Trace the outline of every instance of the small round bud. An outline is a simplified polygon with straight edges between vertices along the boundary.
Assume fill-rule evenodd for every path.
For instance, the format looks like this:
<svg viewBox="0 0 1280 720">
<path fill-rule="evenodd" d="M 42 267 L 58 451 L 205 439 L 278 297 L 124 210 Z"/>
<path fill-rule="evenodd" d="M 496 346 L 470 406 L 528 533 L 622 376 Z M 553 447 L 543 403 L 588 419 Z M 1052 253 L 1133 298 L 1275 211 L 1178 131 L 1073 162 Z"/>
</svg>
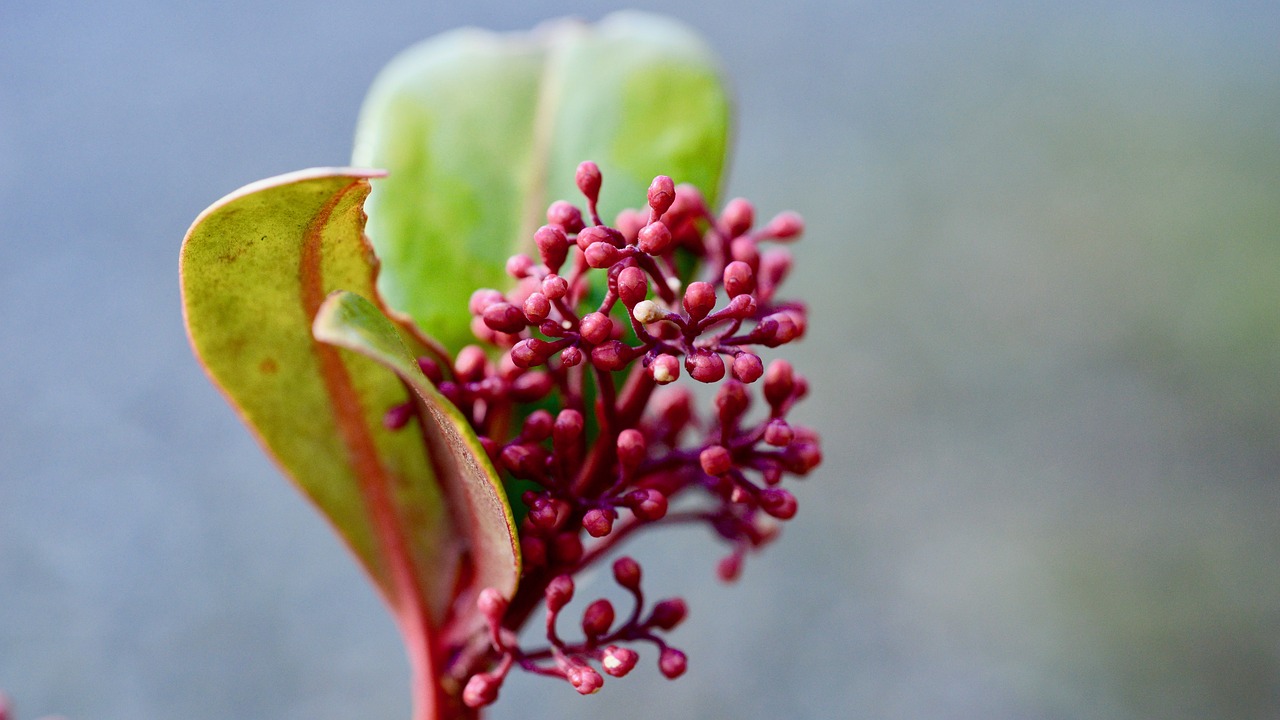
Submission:
<svg viewBox="0 0 1280 720">
<path fill-rule="evenodd" d="M 764 370 L 762 361 L 757 355 L 747 352 L 742 352 L 735 357 L 732 364 L 732 372 L 734 377 L 744 383 L 753 383 L 763 375 Z"/>
<path fill-rule="evenodd" d="M 730 300 L 724 311 L 724 314 L 735 319 L 744 320 L 749 318 L 755 315 L 758 307 L 755 298 L 749 294 L 740 294 Z"/>
<path fill-rule="evenodd" d="M 593 204 L 597 201 L 602 182 L 601 172 L 595 162 L 585 161 L 579 164 L 575 176 L 576 184 L 584 196 Z"/>
<path fill-rule="evenodd" d="M 717 393 L 714 401 L 721 423 L 727 426 L 746 412 L 749 407 L 751 399 L 750 394 L 741 382 L 734 380 L 730 380 L 723 385 Z"/>
<path fill-rule="evenodd" d="M 725 374 L 725 364 L 719 355 L 707 350 L 698 350 L 685 358 L 685 368 L 695 380 L 705 383 L 712 383 L 721 380 Z"/>
<path fill-rule="evenodd" d="M 577 234 L 575 241 L 579 249 L 585 252 L 593 243 L 602 242 L 613 245 L 611 236 L 607 229 L 602 226 L 592 226 L 584 229 Z"/>
<path fill-rule="evenodd" d="M 759 501 L 761 509 L 772 517 L 782 520 L 791 519 L 797 513 L 798 505 L 793 494 L 783 488 L 769 487 L 760 492 Z"/>
<path fill-rule="evenodd" d="M 658 490 L 650 489 L 641 489 L 628 494 L 626 498 L 626 504 L 640 521 L 655 521 L 665 516 L 668 508 L 668 501 L 665 495 Z"/>
<path fill-rule="evenodd" d="M 522 425 L 521 435 L 524 440 L 531 442 L 540 442 L 550 437 L 553 429 L 554 419 L 549 411 L 541 408 L 532 412 L 524 421 Z"/>
<path fill-rule="evenodd" d="M 463 691 L 463 701 L 468 707 L 478 708 L 493 704 L 496 700 L 502 683 L 501 679 L 487 673 L 478 673 L 469 679 Z"/>
<path fill-rule="evenodd" d="M 734 298 L 743 294 L 752 292 L 754 288 L 754 276 L 750 266 L 744 262 L 735 260 L 729 263 L 725 268 L 723 275 L 724 286 L 729 297 Z"/>
<path fill-rule="evenodd" d="M 382 420 L 384 428 L 391 430 L 399 430 L 406 426 L 413 416 L 414 410 L 414 406 L 412 402 L 408 402 L 395 405 L 388 409 L 384 415 Z"/>
<path fill-rule="evenodd" d="M 585 358 L 584 353 L 577 347 L 571 346 L 566 348 L 562 351 L 560 356 L 562 365 L 567 368 L 576 366 L 582 363 Z"/>
<path fill-rule="evenodd" d="M 632 558 L 628 556 L 624 556 L 619 558 L 614 562 L 613 567 L 614 578 L 619 585 L 627 589 L 632 590 L 638 589 L 641 581 L 641 569 L 639 564 Z"/>
<path fill-rule="evenodd" d="M 792 268 L 793 260 L 791 253 L 784 249 L 776 249 L 765 253 L 760 259 L 759 266 L 760 284 L 766 288 L 772 289 L 781 285 Z"/>
<path fill-rule="evenodd" d="M 593 694 L 599 691 L 603 684 L 603 679 L 598 672 L 586 665 L 576 665 L 567 671 L 566 677 L 577 692 L 583 695 Z"/>
<path fill-rule="evenodd" d="M 789 399 L 794 387 L 794 372 L 790 363 L 785 360 L 778 359 L 770 363 L 764 379 L 764 395 L 771 406 L 778 407 Z"/>
<path fill-rule="evenodd" d="M 794 437 L 794 433 L 788 423 L 781 418 L 773 418 L 766 425 L 763 436 L 764 441 L 768 444 L 775 447 L 786 447 L 791 443 Z"/>
<path fill-rule="evenodd" d="M 513 333 L 519 332 L 525 328 L 528 323 L 522 310 L 511 303 L 500 302 L 489 305 L 484 311 L 482 315 L 485 325 L 496 332 Z"/>
<path fill-rule="evenodd" d="M 730 255 L 733 260 L 744 262 L 754 269 L 758 268 L 761 261 L 756 242 L 751 236 L 745 236 L 734 239 L 730 245 Z"/>
<path fill-rule="evenodd" d="M 548 299 L 553 301 L 561 299 L 567 294 L 568 288 L 568 282 L 562 276 L 552 274 L 545 277 L 542 282 L 542 292 Z"/>
<path fill-rule="evenodd" d="M 792 314 L 785 312 L 780 312 L 769 315 L 762 319 L 753 334 L 757 337 L 759 342 L 767 347 L 776 347 L 787 343 L 799 337 L 799 328 L 794 321 Z"/>
<path fill-rule="evenodd" d="M 789 470 L 799 475 L 805 475 L 822 462 L 822 453 L 819 444 L 813 440 L 795 442 L 787 447 L 784 457 L 784 462 Z"/>
<path fill-rule="evenodd" d="M 604 537 L 612 531 L 614 520 L 614 516 L 612 511 L 597 508 L 593 508 L 585 513 L 583 517 L 582 525 L 589 535 L 596 538 Z"/>
<path fill-rule="evenodd" d="M 625 306 L 632 307 L 644 300 L 647 294 L 648 286 L 647 278 L 643 270 L 634 266 L 628 266 L 619 273 L 617 280 L 617 289 L 619 297 Z"/>
<path fill-rule="evenodd" d="M 614 226 L 622 235 L 627 244 L 636 244 L 639 232 L 646 224 L 646 216 L 637 210 L 631 209 L 625 209 L 619 213 L 614 222 Z"/>
<path fill-rule="evenodd" d="M 673 245 L 673 236 L 666 224 L 659 221 L 647 225 L 640 229 L 637 235 L 637 245 L 639 249 L 647 254 L 655 256 L 664 255 Z"/>
<path fill-rule="evenodd" d="M 611 267 L 622 259 L 622 254 L 618 248 L 607 242 L 595 242 L 588 246 L 585 252 L 587 263 L 590 267 L 598 269 Z"/>
<path fill-rule="evenodd" d="M 559 575 L 551 580 L 546 587 L 545 596 L 548 608 L 553 612 L 558 612 L 573 599 L 574 583 L 569 575 Z"/>
<path fill-rule="evenodd" d="M 547 497 L 538 497 L 530 504 L 527 517 L 530 523 L 541 529 L 548 530 L 557 527 L 558 517 L 557 504 Z M 521 468 L 529 454 L 528 449 L 520 445 L 510 445 L 503 449 L 500 458 L 504 466 L 515 472 Z"/>
<path fill-rule="evenodd" d="M 602 312 L 592 312 L 582 318 L 579 325 L 579 333 L 586 342 L 592 345 L 596 345 L 608 339 L 612 332 L 612 320 Z"/>
<path fill-rule="evenodd" d="M 648 204 L 656 215 L 660 216 L 672 206 L 676 196 L 674 184 L 670 177 L 661 175 L 654 178 L 648 190 Z"/>
<path fill-rule="evenodd" d="M 656 603 L 650 616 L 648 623 L 653 626 L 665 630 L 671 630 L 681 623 L 687 617 L 687 606 L 682 598 L 669 598 Z"/>
<path fill-rule="evenodd" d="M 443 379 L 443 373 L 438 363 L 430 357 L 425 356 L 417 357 L 417 363 L 419 368 L 428 379 L 434 384 L 439 384 Z"/>
<path fill-rule="evenodd" d="M 526 318 L 530 323 L 538 324 L 547 319 L 549 315 L 551 307 L 549 299 L 542 292 L 535 292 L 530 294 L 523 304 L 523 311 Z"/>
<path fill-rule="evenodd" d="M 721 559 L 717 564 L 717 576 L 724 582 L 732 582 L 740 577 L 742 566 L 742 556 L 736 552 Z"/>
<path fill-rule="evenodd" d="M 734 238 L 741 236 L 749 230 L 754 222 L 754 208 L 750 202 L 742 198 L 736 198 L 728 202 L 720 218 L 729 237 Z"/>
<path fill-rule="evenodd" d="M 559 225 L 544 225 L 537 230 L 533 236 L 541 258 L 548 269 L 554 272 L 562 266 L 567 257 L 569 242 L 564 230 Z"/>
<path fill-rule="evenodd" d="M 568 202 L 563 200 L 554 202 L 548 207 L 547 214 L 548 224 L 558 226 L 570 234 L 579 232 L 585 227 L 580 209 Z"/>
<path fill-rule="evenodd" d="M 635 469 L 644 461 L 647 451 L 647 443 L 643 433 L 633 428 L 628 428 L 620 431 L 616 444 L 616 448 L 619 461 L 623 467 L 629 470 Z"/>
<path fill-rule="evenodd" d="M 576 565 L 581 559 L 584 553 L 584 547 L 577 531 L 559 533 L 552 541 L 551 554 L 560 565 Z"/>
<path fill-rule="evenodd" d="M 685 673 L 687 669 L 687 656 L 682 652 L 673 648 L 667 647 L 662 650 L 659 660 L 659 668 L 662 674 L 669 679 L 676 679 Z"/>
<path fill-rule="evenodd" d="M 715 306 L 716 298 L 715 287 L 709 283 L 697 281 L 690 283 L 684 294 L 683 305 L 689 316 L 695 320 L 699 320 L 707 316 Z"/>
<path fill-rule="evenodd" d="M 523 254 L 517 254 L 508 258 L 505 267 L 507 274 L 516 279 L 521 279 L 527 277 L 535 264 L 533 260 L 528 256 Z"/>
<path fill-rule="evenodd" d="M 704 472 L 712 476 L 724 475 L 732 469 L 733 463 L 729 450 L 720 445 L 712 445 L 701 452 L 699 456 L 700 465 Z"/>
<path fill-rule="evenodd" d="M 509 354 L 513 364 L 520 368 L 532 368 L 545 362 L 547 357 L 546 348 L 550 345 L 545 341 L 535 338 L 527 338 L 516 343 L 512 348 Z"/>
<path fill-rule="evenodd" d="M 591 603 L 584 611 L 582 622 L 583 633 L 590 637 L 605 635 L 614 622 L 615 618 L 615 611 L 609 600 L 602 598 Z"/>
<path fill-rule="evenodd" d="M 540 537 L 529 535 L 522 538 L 520 542 L 522 563 L 525 567 L 532 568 L 545 566 L 547 563 L 547 551 L 545 541 Z"/>
<path fill-rule="evenodd" d="M 455 359 L 454 366 L 455 375 L 460 382 L 476 382 L 484 376 L 487 357 L 481 347 L 474 345 L 469 345 L 462 348 L 458 353 Z"/>
<path fill-rule="evenodd" d="M 657 384 L 662 385 L 669 384 L 679 378 L 680 366 L 678 359 L 674 356 L 666 354 L 662 354 L 657 356 L 649 367 L 654 380 Z"/>
<path fill-rule="evenodd" d="M 604 371 L 615 372 L 624 369 L 631 359 L 630 348 L 624 343 L 618 340 L 608 340 L 593 348 L 591 354 L 591 361 L 594 366 Z"/>
<path fill-rule="evenodd" d="M 552 431 L 553 446 L 558 450 L 570 447 L 582 437 L 585 425 L 584 417 L 579 411 L 572 409 L 564 409 L 559 412 L 555 420 Z"/>
<path fill-rule="evenodd" d="M 609 646 L 602 652 L 601 665 L 606 673 L 614 677 L 622 677 L 629 673 L 637 664 L 639 657 L 635 651 L 615 646 Z"/>
<path fill-rule="evenodd" d="M 769 221 L 763 231 L 764 235 L 776 240 L 790 240 L 799 236 L 804 230 L 804 221 L 796 212 L 784 211 Z"/>
<path fill-rule="evenodd" d="M 654 301 L 648 300 L 643 300 L 636 303 L 632 310 L 633 316 L 639 324 L 645 325 L 659 321 L 666 318 L 667 314 Z"/>
<path fill-rule="evenodd" d="M 501 292 L 493 289 L 482 288 L 474 291 L 470 297 L 468 304 L 469 313 L 476 316 L 482 315 L 488 306 L 495 303 L 504 302 L 505 298 Z"/>
<path fill-rule="evenodd" d="M 489 587 L 482 590 L 477 599 L 477 607 L 481 613 L 493 625 L 499 625 L 508 607 L 508 602 L 496 588 Z"/>
</svg>

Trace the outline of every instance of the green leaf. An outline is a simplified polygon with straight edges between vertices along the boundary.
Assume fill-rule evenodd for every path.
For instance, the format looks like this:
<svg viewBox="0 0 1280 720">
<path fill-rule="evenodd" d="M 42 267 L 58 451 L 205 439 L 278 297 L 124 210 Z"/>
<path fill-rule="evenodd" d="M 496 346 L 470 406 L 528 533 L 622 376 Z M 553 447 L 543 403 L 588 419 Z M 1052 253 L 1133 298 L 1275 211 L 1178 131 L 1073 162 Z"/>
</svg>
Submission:
<svg viewBox="0 0 1280 720">
<path fill-rule="evenodd" d="M 228 195 L 201 214 L 188 233 L 181 252 L 181 280 L 185 319 L 193 348 L 210 375 L 274 459 L 329 520 L 377 585 L 399 623 L 415 668 L 417 707 L 428 709 L 435 705 L 435 629 L 456 621 L 453 602 L 460 579 L 481 575 L 509 596 L 519 571 L 513 530 L 507 535 L 508 548 L 469 547 L 471 517 L 456 514 L 449 504 L 453 483 L 472 483 L 476 472 L 493 474 L 484 457 L 474 458 L 474 438 L 458 444 L 442 457 L 428 457 L 422 437 L 411 431 L 390 432 L 381 426 L 383 412 L 409 396 L 401 380 L 378 363 L 314 340 L 311 324 L 329 292 L 340 287 L 375 297 L 376 261 L 364 237 L 363 204 L 377 171 L 329 168 L 303 171 L 258 182 Z M 481 521 L 486 529 L 510 520 L 505 500 L 499 495 L 484 509 L 491 516 Z M 475 465 L 464 479 L 436 475 L 458 463 L 464 448 Z M 437 430 L 442 437 L 456 438 L 462 431 L 451 421 Z"/>
<path fill-rule="evenodd" d="M 607 222 L 622 208 L 643 206 L 649 182 L 659 173 L 696 185 L 714 202 L 724 169 L 730 126 L 730 101 L 715 58 L 698 36 L 672 19 L 624 11 L 591 26 L 575 21 L 559 21 L 524 34 L 499 34 L 471 29 L 451 32 L 427 41 L 398 56 L 377 79 L 362 110 L 353 157 L 356 164 L 388 168 L 390 176 L 377 184 L 369 201 L 369 234 L 385 266 L 378 285 L 384 299 L 453 351 L 471 340 L 466 299 L 476 287 L 506 288 L 505 261 L 513 252 L 532 252 L 532 232 L 545 221 L 545 208 L 555 199 L 582 200 L 573 182 L 576 165 L 585 159 L 599 163 L 604 177 L 600 211 Z"/>
<path fill-rule="evenodd" d="M 508 598 L 513 595 L 520 562 L 514 522 L 499 476 L 466 419 L 426 378 L 390 320 L 373 303 L 354 293 L 336 290 L 323 303 L 314 319 L 313 334 L 318 340 L 362 354 L 394 372 L 414 393 L 423 436 L 447 502 L 464 533 L 474 563 L 469 584 L 455 599 L 455 616 L 449 629 L 456 640 L 464 638 L 484 620 L 474 608 L 480 590 L 494 586 Z"/>
</svg>

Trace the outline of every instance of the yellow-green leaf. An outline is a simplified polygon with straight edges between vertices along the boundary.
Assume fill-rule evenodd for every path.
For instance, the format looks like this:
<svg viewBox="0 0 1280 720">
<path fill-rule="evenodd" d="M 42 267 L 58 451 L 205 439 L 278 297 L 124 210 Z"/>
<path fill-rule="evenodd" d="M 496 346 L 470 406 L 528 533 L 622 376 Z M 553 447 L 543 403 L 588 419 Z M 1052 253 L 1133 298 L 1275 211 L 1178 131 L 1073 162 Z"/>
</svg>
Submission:
<svg viewBox="0 0 1280 720">
<path fill-rule="evenodd" d="M 385 266 L 378 286 L 389 305 L 408 314 L 429 334 L 454 350 L 471 340 L 466 298 L 477 287 L 505 287 L 504 262 L 514 251 L 532 251 L 531 233 L 545 221 L 545 207 L 554 200 L 581 201 L 573 180 L 577 163 L 593 159 L 605 177 L 600 208 L 607 222 L 621 209 L 643 205 L 648 184 L 659 173 L 696 185 L 713 201 L 721 182 L 730 131 L 730 101 L 715 57 L 695 33 L 671 19 L 635 12 L 621 12 L 592 25 L 567 20 L 551 23 L 529 33 L 501 34 L 472 29 L 451 32 L 425 42 L 396 57 L 377 79 L 361 112 L 353 157 L 356 164 L 388 168 L 390 178 L 377 184 L 369 201 L 369 234 Z"/>
</svg>

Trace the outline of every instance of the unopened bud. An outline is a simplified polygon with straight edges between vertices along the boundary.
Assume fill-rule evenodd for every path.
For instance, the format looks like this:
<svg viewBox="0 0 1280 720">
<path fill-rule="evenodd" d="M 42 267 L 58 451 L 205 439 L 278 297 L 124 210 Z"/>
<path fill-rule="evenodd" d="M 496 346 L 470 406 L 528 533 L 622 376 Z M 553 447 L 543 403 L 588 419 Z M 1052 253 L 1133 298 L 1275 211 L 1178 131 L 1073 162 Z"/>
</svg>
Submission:
<svg viewBox="0 0 1280 720">
<path fill-rule="evenodd" d="M 646 216 L 637 210 L 631 209 L 625 209 L 618 214 L 613 225 L 622 235 L 627 244 L 636 244 L 639 232 L 646 224 Z"/>
<path fill-rule="evenodd" d="M 603 679 L 599 673 L 588 666 L 578 664 L 566 671 L 566 677 L 575 690 L 583 695 L 593 694 L 599 691 L 603 684 Z"/>
<path fill-rule="evenodd" d="M 641 569 L 639 564 L 632 558 L 628 556 L 624 556 L 619 558 L 614 562 L 613 567 L 614 578 L 619 585 L 630 590 L 634 590 L 638 589 L 641 581 Z"/>
<path fill-rule="evenodd" d="M 785 447 L 789 445 L 794 438 L 794 434 L 789 424 L 781 418 L 773 418 L 766 425 L 763 436 L 764 441 L 768 444 L 775 447 Z"/>
<path fill-rule="evenodd" d="M 714 402 L 722 425 L 728 426 L 745 413 L 749 407 L 751 399 L 750 394 L 742 382 L 731 380 L 723 384 L 717 393 Z"/>
<path fill-rule="evenodd" d="M 647 278 L 643 270 L 634 266 L 628 266 L 619 273 L 617 280 L 617 288 L 619 297 L 625 306 L 632 307 L 644 300 L 647 294 L 648 286 Z"/>
<path fill-rule="evenodd" d="M 728 316 L 740 320 L 745 320 L 755 315 L 758 306 L 755 299 L 752 295 L 744 293 L 732 298 L 726 307 L 724 313 Z"/>
<path fill-rule="evenodd" d="M 668 501 L 665 495 L 658 490 L 650 489 L 635 490 L 626 497 L 626 504 L 640 521 L 655 521 L 665 516 L 668 508 Z"/>
<path fill-rule="evenodd" d="M 527 568 L 536 568 L 545 566 L 547 563 L 547 551 L 545 541 L 540 537 L 532 535 L 527 535 L 520 540 L 522 565 Z"/>
<path fill-rule="evenodd" d="M 610 372 L 615 372 L 625 368 L 631 358 L 630 349 L 626 344 L 618 340 L 608 340 L 593 348 L 591 354 L 592 364 L 598 369 Z"/>
<path fill-rule="evenodd" d="M 562 351 L 560 356 L 562 365 L 567 368 L 576 366 L 582 363 L 585 358 L 584 353 L 577 347 L 572 346 L 566 348 Z"/>
<path fill-rule="evenodd" d="M 742 198 L 736 198 L 728 202 L 721 216 L 721 220 L 729 237 L 736 238 L 746 233 L 751 227 L 754 222 L 754 208 L 750 202 Z"/>
<path fill-rule="evenodd" d="M 769 221 L 763 231 L 764 235 L 776 240 L 790 240 L 799 236 L 804 230 L 804 221 L 796 212 L 784 211 Z"/>
<path fill-rule="evenodd" d="M 658 221 L 649 224 L 640 229 L 637 236 L 637 245 L 641 251 L 654 256 L 664 255 L 671 247 L 673 242 L 673 236 L 667 225 L 662 222 Z"/>
<path fill-rule="evenodd" d="M 753 383 L 763 375 L 764 370 L 762 360 L 756 355 L 749 352 L 742 352 L 735 357 L 732 364 L 732 372 L 734 377 L 744 383 Z"/>
<path fill-rule="evenodd" d="M 475 291 L 471 294 L 468 304 L 469 312 L 473 315 L 478 316 L 482 315 L 488 306 L 495 303 L 504 302 L 505 298 L 501 292 L 493 289 L 482 288 Z"/>
<path fill-rule="evenodd" d="M 727 265 L 723 273 L 723 281 L 726 292 L 731 299 L 745 293 L 751 293 L 754 289 L 754 276 L 750 266 L 744 262 L 734 260 Z"/>
<path fill-rule="evenodd" d="M 619 433 L 616 445 L 619 461 L 623 467 L 632 470 L 636 468 L 644 461 L 647 451 L 647 443 L 643 433 L 633 428 L 626 428 Z"/>
<path fill-rule="evenodd" d="M 695 320 L 699 320 L 707 316 L 715 306 L 716 298 L 715 287 L 709 283 L 699 281 L 690 283 L 684 294 L 683 305 L 689 316 Z"/>
<path fill-rule="evenodd" d="M 414 406 L 412 402 L 407 402 L 393 406 L 387 410 L 383 417 L 383 426 L 389 430 L 399 430 L 406 426 L 413 416 L 414 410 Z"/>
<path fill-rule="evenodd" d="M 591 603 L 584 611 L 582 622 L 582 628 L 587 637 L 594 637 L 606 634 L 615 620 L 615 611 L 609 600 L 602 598 Z"/>
<path fill-rule="evenodd" d="M 606 228 L 602 226 L 592 226 L 584 229 L 577 234 L 575 241 L 579 249 L 585 252 L 593 243 L 602 242 L 612 245 L 613 243 L 610 234 Z"/>
<path fill-rule="evenodd" d="M 484 376 L 487 357 L 482 349 L 475 345 L 468 345 L 459 350 L 454 363 L 454 370 L 459 382 L 475 382 Z"/>
<path fill-rule="evenodd" d="M 571 601 L 574 593 L 574 583 L 569 575 L 559 575 L 551 580 L 546 587 L 545 596 L 548 608 L 553 612 L 558 612 Z"/>
<path fill-rule="evenodd" d="M 502 683 L 501 679 L 487 673 L 478 673 L 469 679 L 463 691 L 463 701 L 468 707 L 478 708 L 493 704 L 496 700 Z"/>
<path fill-rule="evenodd" d="M 730 255 L 733 260 L 744 262 L 757 271 L 760 264 L 760 256 L 755 239 L 749 236 L 745 236 L 734 239 L 730 245 Z"/>
<path fill-rule="evenodd" d="M 676 679 L 685 673 L 687 669 L 687 657 L 683 652 L 669 647 L 662 650 L 659 660 L 659 668 L 662 674 L 669 679 Z"/>
<path fill-rule="evenodd" d="M 794 387 L 794 372 L 790 363 L 785 360 L 778 359 L 770 363 L 764 379 L 764 395 L 771 406 L 778 407 L 789 399 Z"/>
<path fill-rule="evenodd" d="M 770 290 L 781 285 L 792 268 L 793 260 L 791 253 L 784 249 L 776 249 L 768 251 L 760 258 L 759 265 L 760 284 Z"/>
<path fill-rule="evenodd" d="M 760 506 L 768 515 L 781 520 L 789 520 L 797 513 L 798 505 L 793 494 L 783 488 L 771 487 L 761 491 L 759 497 Z"/>
<path fill-rule="evenodd" d="M 699 456 L 700 465 L 704 472 L 712 476 L 719 476 L 727 473 L 733 468 L 733 462 L 729 451 L 721 445 L 712 445 L 701 452 Z"/>
<path fill-rule="evenodd" d="M 550 302 L 546 296 L 540 292 L 535 292 L 530 294 L 523 304 L 523 311 L 528 322 L 537 324 L 547 319 L 550 312 L 551 306 Z"/>
<path fill-rule="evenodd" d="M 584 546 L 577 530 L 558 534 L 552 541 L 551 551 L 554 558 L 559 564 L 567 566 L 576 565 L 584 555 Z"/>
<path fill-rule="evenodd" d="M 523 254 L 517 254 L 508 258 L 505 267 L 507 274 L 516 279 L 521 279 L 527 277 L 535 264 L 533 260 L 528 256 Z"/>
<path fill-rule="evenodd" d="M 544 409 L 539 409 L 532 412 L 522 423 L 521 435 L 524 440 L 530 442 L 541 442 L 551 436 L 554 420 L 550 412 Z"/>
<path fill-rule="evenodd" d="M 668 210 L 674 202 L 676 195 L 674 184 L 670 177 L 661 175 L 654 178 L 648 190 L 648 204 L 656 215 L 660 216 Z"/>
<path fill-rule="evenodd" d="M 614 521 L 614 515 L 612 511 L 598 508 L 593 508 L 585 513 L 582 521 L 582 525 L 589 535 L 596 538 L 607 536 L 612 530 Z"/>
<path fill-rule="evenodd" d="M 550 344 L 545 341 L 535 338 L 528 338 L 520 341 L 513 346 L 510 352 L 511 361 L 519 368 L 532 368 L 545 362 L 547 355 L 546 350 Z"/>
<path fill-rule="evenodd" d="M 567 233 L 571 234 L 579 232 L 585 227 L 580 209 L 568 202 L 562 200 L 554 202 L 548 207 L 547 214 L 548 224 L 559 226 Z"/>
<path fill-rule="evenodd" d="M 496 588 L 489 587 L 481 591 L 477 599 L 477 608 L 493 626 L 499 625 L 508 607 L 508 602 Z"/>
<path fill-rule="evenodd" d="M 579 332 L 584 340 L 591 345 L 596 345 L 608 339 L 612 332 L 612 320 L 602 312 L 592 312 L 582 318 L 579 325 Z"/>
<path fill-rule="evenodd" d="M 584 196 L 593 204 L 597 202 L 602 182 L 601 172 L 595 162 L 585 161 L 579 164 L 575 176 L 576 184 Z"/>
<path fill-rule="evenodd" d="M 649 624 L 664 630 L 671 630 L 681 623 L 687 617 L 687 605 L 683 599 L 678 597 L 663 600 L 655 604 L 649 619 Z"/>
<path fill-rule="evenodd" d="M 568 288 L 568 282 L 562 276 L 552 274 L 545 277 L 542 282 L 542 292 L 548 299 L 553 301 L 561 299 L 567 294 Z"/>
<path fill-rule="evenodd" d="M 666 354 L 662 354 L 657 356 L 653 361 L 650 368 L 654 381 L 661 386 L 675 381 L 679 377 L 680 367 L 678 359 L 674 356 Z"/>
<path fill-rule="evenodd" d="M 560 227 L 555 225 L 544 225 L 534 233 L 534 240 L 542 260 L 549 270 L 555 272 L 562 266 L 567 257 L 569 242 L 564 230 Z"/>
<path fill-rule="evenodd" d="M 615 646 L 608 646 L 602 653 L 601 664 L 605 672 L 614 677 L 622 677 L 629 673 L 637 664 L 639 657 L 635 651 Z"/>
<path fill-rule="evenodd" d="M 742 566 L 742 556 L 736 552 L 721 559 L 717 564 L 717 575 L 723 582 L 732 582 L 740 577 Z"/>
<path fill-rule="evenodd" d="M 703 383 L 712 383 L 721 380 L 725 374 L 725 366 L 721 357 L 716 353 L 703 349 L 699 349 L 685 358 L 685 366 L 691 377 Z"/>
<path fill-rule="evenodd" d="M 607 242 L 594 242 L 587 247 L 585 253 L 586 261 L 590 267 L 598 269 L 611 267 L 622 259 L 622 254 L 618 248 Z"/>
<path fill-rule="evenodd" d="M 635 304 L 632 310 L 636 321 L 644 325 L 660 321 L 665 318 L 667 314 L 660 308 L 658 304 L 650 300 L 643 300 Z"/>
<path fill-rule="evenodd" d="M 565 409 L 560 411 L 556 417 L 552 431 L 553 446 L 558 452 L 571 447 L 581 438 L 585 426 L 584 417 L 579 411 L 572 409 Z"/>
<path fill-rule="evenodd" d="M 822 460 L 822 453 L 819 444 L 813 440 L 795 442 L 788 446 L 783 458 L 788 470 L 799 475 L 805 475 L 818 466 Z"/>
<path fill-rule="evenodd" d="M 443 379 L 443 374 L 439 365 L 436 361 L 429 357 L 425 356 L 417 357 L 417 363 L 419 368 L 428 379 L 434 384 L 439 384 Z"/>
<path fill-rule="evenodd" d="M 521 309 L 510 303 L 502 302 L 490 304 L 485 310 L 482 317 L 486 326 L 497 332 L 510 333 L 516 333 L 524 329 L 527 323 L 524 313 Z"/>
</svg>

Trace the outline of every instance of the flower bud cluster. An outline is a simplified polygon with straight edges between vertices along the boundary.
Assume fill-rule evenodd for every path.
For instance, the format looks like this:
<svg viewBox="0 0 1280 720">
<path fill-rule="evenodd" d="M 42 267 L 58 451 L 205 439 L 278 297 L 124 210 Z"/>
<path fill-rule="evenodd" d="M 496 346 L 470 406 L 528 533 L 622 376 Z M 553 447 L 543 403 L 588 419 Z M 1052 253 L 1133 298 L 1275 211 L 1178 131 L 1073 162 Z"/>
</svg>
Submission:
<svg viewBox="0 0 1280 720">
<path fill-rule="evenodd" d="M 506 264 L 515 286 L 509 291 L 478 289 L 469 300 L 473 331 L 481 344 L 463 348 L 452 361 L 421 359 L 422 371 L 467 416 L 498 469 L 520 488 L 520 536 L 524 573 L 516 597 L 483 609 L 494 629 L 486 654 L 460 654 L 453 673 L 466 683 L 465 701 L 475 707 L 489 703 L 512 665 L 568 680 L 580 693 L 595 692 L 603 681 L 592 662 L 613 676 L 627 673 L 635 654 L 617 643 L 654 640 L 661 648 L 659 667 L 670 678 L 683 673 L 685 657 L 652 636 L 655 629 L 671 629 L 683 616 L 683 604 L 658 604 L 643 623 L 636 565 L 634 589 L 619 576 L 617 581 L 636 595 L 636 611 L 618 629 L 608 601 L 592 603 L 583 619 L 583 642 L 566 646 L 555 635 L 555 619 L 572 593 L 572 575 L 608 553 L 621 540 L 640 529 L 675 523 L 703 523 L 731 545 L 717 572 L 727 581 L 738 577 L 746 553 L 776 537 L 778 524 L 797 514 L 797 498 L 781 485 L 785 475 L 806 476 L 822 459 L 817 433 L 788 421 L 789 410 L 808 393 L 808 384 L 785 359 L 765 363 L 760 354 L 803 337 L 807 327 L 806 306 L 776 295 L 793 262 L 783 246 L 801 235 L 804 223 L 793 213 L 782 213 L 757 228 L 754 206 L 742 198 L 729 201 L 717 217 L 696 189 L 659 175 L 648 188 L 646 210 L 622 210 L 612 226 L 602 223 L 597 205 L 603 178 L 595 163 L 580 164 L 575 179 L 587 203 L 587 214 L 565 200 L 553 203 L 531 240 L 537 256 L 515 255 Z M 502 635 L 519 629 L 540 601 L 548 606 L 548 650 L 527 652 Z M 717 386 L 712 407 L 700 413 L 684 377 Z M 414 406 L 396 406 L 384 418 L 388 427 L 402 427 L 412 419 Z"/>
</svg>

